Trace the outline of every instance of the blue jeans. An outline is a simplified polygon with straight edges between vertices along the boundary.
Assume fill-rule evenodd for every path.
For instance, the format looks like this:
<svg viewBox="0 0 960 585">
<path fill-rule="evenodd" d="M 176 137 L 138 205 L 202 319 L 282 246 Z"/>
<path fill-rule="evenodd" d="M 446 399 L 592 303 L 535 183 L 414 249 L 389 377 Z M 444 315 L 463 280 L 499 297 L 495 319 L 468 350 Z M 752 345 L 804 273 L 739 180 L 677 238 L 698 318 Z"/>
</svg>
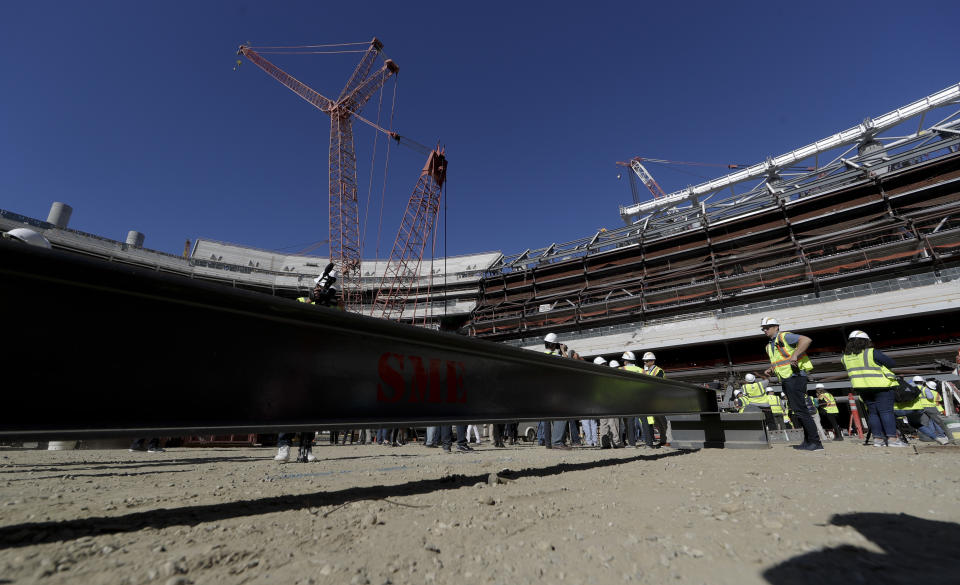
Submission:
<svg viewBox="0 0 960 585">
<path fill-rule="evenodd" d="M 590 446 L 597 446 L 597 437 L 598 429 L 596 420 L 592 419 L 585 419 L 580 421 L 582 426 L 583 426 L 586 444 Z"/>
<path fill-rule="evenodd" d="M 652 425 L 647 421 L 647 417 L 640 417 L 641 440 L 648 446 L 652 446 L 653 444 L 654 433 Z"/>
<path fill-rule="evenodd" d="M 426 428 L 426 432 L 425 445 L 437 445 L 437 436 L 439 427 L 435 426 L 430 426 Z"/>
<path fill-rule="evenodd" d="M 887 390 L 877 391 L 861 391 L 859 394 L 868 408 L 868 423 L 872 434 L 875 439 L 887 437 L 897 438 L 898 434 L 893 407 L 895 399 L 893 388 Z"/>
<path fill-rule="evenodd" d="M 567 420 L 551 421 L 551 444 L 555 446 L 564 444 L 563 443 L 564 434 L 567 429 Z"/>
<path fill-rule="evenodd" d="M 945 436 L 932 419 L 925 415 L 924 411 L 920 410 L 894 410 L 895 417 L 906 417 L 908 424 L 918 432 L 931 439 L 941 436 Z"/>
</svg>

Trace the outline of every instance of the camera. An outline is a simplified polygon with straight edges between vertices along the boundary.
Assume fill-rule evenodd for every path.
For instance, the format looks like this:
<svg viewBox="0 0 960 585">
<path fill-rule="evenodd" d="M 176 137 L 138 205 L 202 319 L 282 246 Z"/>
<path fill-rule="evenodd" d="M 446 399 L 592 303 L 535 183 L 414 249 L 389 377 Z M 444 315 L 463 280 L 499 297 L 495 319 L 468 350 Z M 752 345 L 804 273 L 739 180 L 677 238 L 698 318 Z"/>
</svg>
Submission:
<svg viewBox="0 0 960 585">
<path fill-rule="evenodd" d="M 330 262 L 325 268 L 323 273 L 316 279 L 316 284 L 313 290 L 309 293 L 309 297 L 312 302 L 316 304 L 331 307 L 337 305 L 337 291 L 333 286 L 337 279 L 334 269 L 334 263 Z"/>
</svg>

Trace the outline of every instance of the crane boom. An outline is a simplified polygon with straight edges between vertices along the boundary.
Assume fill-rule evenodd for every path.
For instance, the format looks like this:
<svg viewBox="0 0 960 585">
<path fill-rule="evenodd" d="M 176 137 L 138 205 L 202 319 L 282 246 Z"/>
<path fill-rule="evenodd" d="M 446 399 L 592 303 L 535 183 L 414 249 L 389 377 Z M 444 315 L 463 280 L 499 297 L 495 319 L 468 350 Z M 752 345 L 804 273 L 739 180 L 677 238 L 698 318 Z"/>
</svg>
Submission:
<svg viewBox="0 0 960 585">
<path fill-rule="evenodd" d="M 321 110 L 328 113 L 333 109 L 335 103 L 284 71 L 256 52 L 248 47 L 242 46 L 238 49 L 238 54 L 243 56 L 312 105 Z"/>
<path fill-rule="evenodd" d="M 424 251 L 437 219 L 442 191 L 447 169 L 447 162 L 442 150 L 434 149 L 430 153 L 410 199 L 389 259 L 375 297 L 371 315 L 398 320 L 402 317 L 407 299 L 413 298 L 412 318 L 415 322 L 418 301 L 420 268 Z M 425 311 L 424 320 L 428 317 Z"/>
<path fill-rule="evenodd" d="M 656 199 L 665 197 L 665 193 L 649 172 L 637 158 L 630 161 L 630 166 L 641 181 L 651 192 L 655 200 Z"/>
</svg>

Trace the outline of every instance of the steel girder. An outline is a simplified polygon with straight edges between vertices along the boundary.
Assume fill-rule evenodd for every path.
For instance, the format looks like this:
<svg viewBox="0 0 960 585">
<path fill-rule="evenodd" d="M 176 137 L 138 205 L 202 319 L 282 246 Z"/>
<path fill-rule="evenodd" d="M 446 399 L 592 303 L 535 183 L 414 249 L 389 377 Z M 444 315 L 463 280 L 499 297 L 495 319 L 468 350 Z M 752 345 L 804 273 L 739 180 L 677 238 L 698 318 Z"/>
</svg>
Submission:
<svg viewBox="0 0 960 585">
<path fill-rule="evenodd" d="M 143 269 L 122 266 L 61 251 L 40 249 L 0 240 L 0 299 L 7 310 L 5 318 L 4 407 L 0 413 L 0 436 L 40 439 L 310 430 L 317 428 L 402 425 L 706 412 L 717 410 L 714 392 L 686 383 L 653 378 L 455 335 L 428 330 Z"/>
</svg>

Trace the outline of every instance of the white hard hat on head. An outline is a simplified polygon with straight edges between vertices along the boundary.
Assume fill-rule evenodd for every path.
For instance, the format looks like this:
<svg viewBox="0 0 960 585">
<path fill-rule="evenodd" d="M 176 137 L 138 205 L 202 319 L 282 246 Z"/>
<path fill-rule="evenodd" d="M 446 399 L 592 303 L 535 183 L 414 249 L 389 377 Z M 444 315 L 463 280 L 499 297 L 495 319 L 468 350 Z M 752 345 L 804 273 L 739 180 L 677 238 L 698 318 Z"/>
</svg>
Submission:
<svg viewBox="0 0 960 585">
<path fill-rule="evenodd" d="M 852 339 L 856 338 L 870 340 L 868 334 L 863 331 L 859 330 L 854 330 L 849 334 L 848 339 Z"/>
<path fill-rule="evenodd" d="M 556 334 L 554 333 L 548 333 L 544 338 L 544 342 L 551 343 L 555 343 L 558 339 Z"/>
<path fill-rule="evenodd" d="M 593 363 L 599 365 L 603 365 L 607 363 L 607 362 L 602 356 L 598 356 L 594 358 Z"/>
<path fill-rule="evenodd" d="M 631 351 L 627 351 L 622 354 L 621 358 L 624 360 L 629 361 L 636 361 L 635 354 Z"/>
<path fill-rule="evenodd" d="M 738 395 L 742 394 L 742 390 L 738 389 L 734 391 L 734 396 L 740 396 Z"/>
<path fill-rule="evenodd" d="M 615 360 L 611 360 L 608 365 L 615 368 L 619 367 L 621 365 Z"/>
<path fill-rule="evenodd" d="M 917 383 L 921 383 L 925 382 L 925 379 L 921 376 L 917 375 L 912 378 L 912 379 L 913 382 Z"/>
<path fill-rule="evenodd" d="M 761 327 L 770 326 L 779 326 L 779 323 L 776 318 L 766 317 L 761 319 Z"/>
<path fill-rule="evenodd" d="M 745 375 L 745 381 L 749 383 L 751 383 L 755 382 L 756 378 L 753 374 L 749 373 Z"/>
<path fill-rule="evenodd" d="M 820 383 L 817 383 L 815 387 L 815 389 L 823 389 L 825 388 L 824 384 Z"/>
<path fill-rule="evenodd" d="M 934 390 L 937 388 L 937 384 L 935 380 L 931 380 L 926 382 L 926 386 L 931 389 Z"/>
<path fill-rule="evenodd" d="M 644 361 L 649 360 L 655 360 L 656 358 L 653 352 L 645 352 L 642 358 Z"/>
</svg>

